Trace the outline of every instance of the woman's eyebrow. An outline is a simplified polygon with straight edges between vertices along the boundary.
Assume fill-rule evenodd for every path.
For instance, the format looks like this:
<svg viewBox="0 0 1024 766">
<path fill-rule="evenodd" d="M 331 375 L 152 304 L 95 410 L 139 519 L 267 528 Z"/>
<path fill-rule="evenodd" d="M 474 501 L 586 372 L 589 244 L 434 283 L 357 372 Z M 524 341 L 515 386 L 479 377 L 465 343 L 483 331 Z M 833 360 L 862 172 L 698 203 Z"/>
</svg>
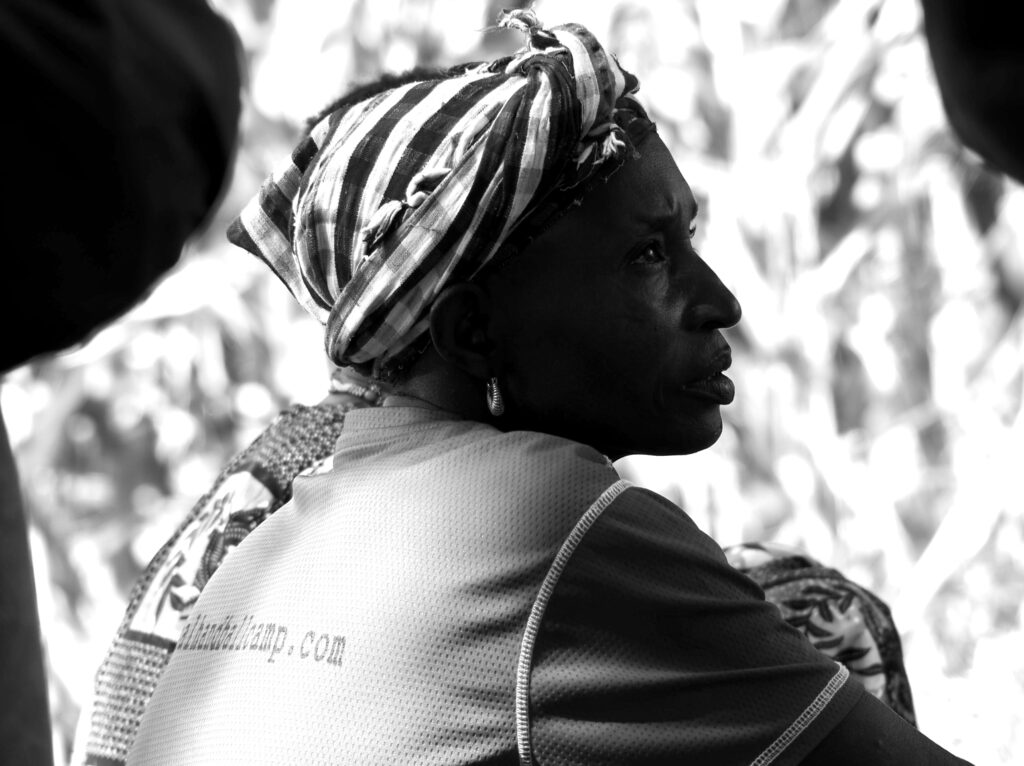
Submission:
<svg viewBox="0 0 1024 766">
<path fill-rule="evenodd" d="M 685 212 L 688 207 L 690 216 L 686 219 L 688 224 L 692 224 L 698 216 L 699 212 L 699 205 L 695 199 L 691 206 L 685 204 L 681 205 L 669 204 L 664 212 L 660 210 L 653 210 L 647 215 L 641 216 L 641 220 L 645 223 L 652 225 L 659 226 L 669 225 L 678 220 Z"/>
</svg>

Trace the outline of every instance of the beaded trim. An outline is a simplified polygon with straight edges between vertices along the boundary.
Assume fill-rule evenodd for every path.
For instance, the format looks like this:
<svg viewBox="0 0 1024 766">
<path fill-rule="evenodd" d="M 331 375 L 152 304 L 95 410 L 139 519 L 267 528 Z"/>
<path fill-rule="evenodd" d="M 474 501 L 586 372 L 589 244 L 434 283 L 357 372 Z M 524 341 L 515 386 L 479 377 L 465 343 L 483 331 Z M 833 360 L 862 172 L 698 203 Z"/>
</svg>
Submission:
<svg viewBox="0 0 1024 766">
<path fill-rule="evenodd" d="M 382 394 L 381 389 L 377 386 L 372 384 L 366 386 L 346 381 L 338 380 L 331 378 L 329 385 L 329 391 L 332 393 L 341 393 L 356 396 L 362 399 L 371 405 L 375 405 L 380 401 Z"/>
</svg>

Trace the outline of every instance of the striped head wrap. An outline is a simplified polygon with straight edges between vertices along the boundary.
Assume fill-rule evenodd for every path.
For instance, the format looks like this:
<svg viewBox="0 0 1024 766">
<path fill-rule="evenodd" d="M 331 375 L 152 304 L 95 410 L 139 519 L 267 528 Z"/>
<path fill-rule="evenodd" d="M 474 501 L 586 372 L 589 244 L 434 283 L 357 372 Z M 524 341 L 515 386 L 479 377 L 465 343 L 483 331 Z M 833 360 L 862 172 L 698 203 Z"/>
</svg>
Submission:
<svg viewBox="0 0 1024 766">
<path fill-rule="evenodd" d="M 631 142 L 620 124 L 624 113 L 644 113 L 632 97 L 639 85 L 585 28 L 574 23 L 545 30 L 530 10 L 502 13 L 498 26 L 524 31 L 529 42 L 517 55 L 492 62 L 461 67 L 455 76 L 407 83 L 330 112 L 314 125 L 283 168 L 271 176 L 229 229 L 229 240 L 264 259 L 308 312 L 325 325 L 327 355 L 338 365 L 380 363 L 393 358 L 427 330 L 429 306 L 446 284 L 471 278 L 492 259 L 513 232 L 545 202 L 621 164 Z"/>
</svg>

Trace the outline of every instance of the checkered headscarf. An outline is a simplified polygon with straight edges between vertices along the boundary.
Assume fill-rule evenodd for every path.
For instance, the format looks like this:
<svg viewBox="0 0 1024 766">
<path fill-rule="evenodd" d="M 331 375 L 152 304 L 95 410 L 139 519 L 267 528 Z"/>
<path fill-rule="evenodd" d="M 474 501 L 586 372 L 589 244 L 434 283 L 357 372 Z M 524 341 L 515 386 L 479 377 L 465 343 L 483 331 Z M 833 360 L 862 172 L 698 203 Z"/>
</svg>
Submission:
<svg viewBox="0 0 1024 766">
<path fill-rule="evenodd" d="M 554 192 L 585 181 L 606 160 L 623 157 L 629 139 L 615 120 L 618 105 L 638 89 L 637 83 L 585 28 L 575 23 L 544 30 L 531 11 L 503 12 L 498 24 L 528 33 L 528 44 L 517 56 L 469 68 L 454 77 L 408 83 L 330 112 L 315 125 L 280 171 L 271 176 L 228 231 L 231 241 L 262 258 L 285 283 L 302 306 L 326 326 L 326 351 L 336 364 L 359 364 L 392 358 L 426 330 L 428 308 L 447 283 L 470 278 L 491 259 L 513 229 Z"/>
</svg>

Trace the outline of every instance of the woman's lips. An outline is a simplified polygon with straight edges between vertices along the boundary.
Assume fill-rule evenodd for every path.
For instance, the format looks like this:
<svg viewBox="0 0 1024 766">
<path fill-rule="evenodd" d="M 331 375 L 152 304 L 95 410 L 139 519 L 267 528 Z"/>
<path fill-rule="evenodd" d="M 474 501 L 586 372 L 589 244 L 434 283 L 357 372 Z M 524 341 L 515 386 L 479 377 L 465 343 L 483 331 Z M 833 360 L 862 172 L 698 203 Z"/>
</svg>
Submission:
<svg viewBox="0 0 1024 766">
<path fill-rule="evenodd" d="M 721 373 L 715 373 L 706 378 L 686 384 L 682 389 L 686 394 L 718 404 L 727 405 L 733 401 L 735 394 L 735 388 L 733 382 L 728 377 Z"/>
</svg>

